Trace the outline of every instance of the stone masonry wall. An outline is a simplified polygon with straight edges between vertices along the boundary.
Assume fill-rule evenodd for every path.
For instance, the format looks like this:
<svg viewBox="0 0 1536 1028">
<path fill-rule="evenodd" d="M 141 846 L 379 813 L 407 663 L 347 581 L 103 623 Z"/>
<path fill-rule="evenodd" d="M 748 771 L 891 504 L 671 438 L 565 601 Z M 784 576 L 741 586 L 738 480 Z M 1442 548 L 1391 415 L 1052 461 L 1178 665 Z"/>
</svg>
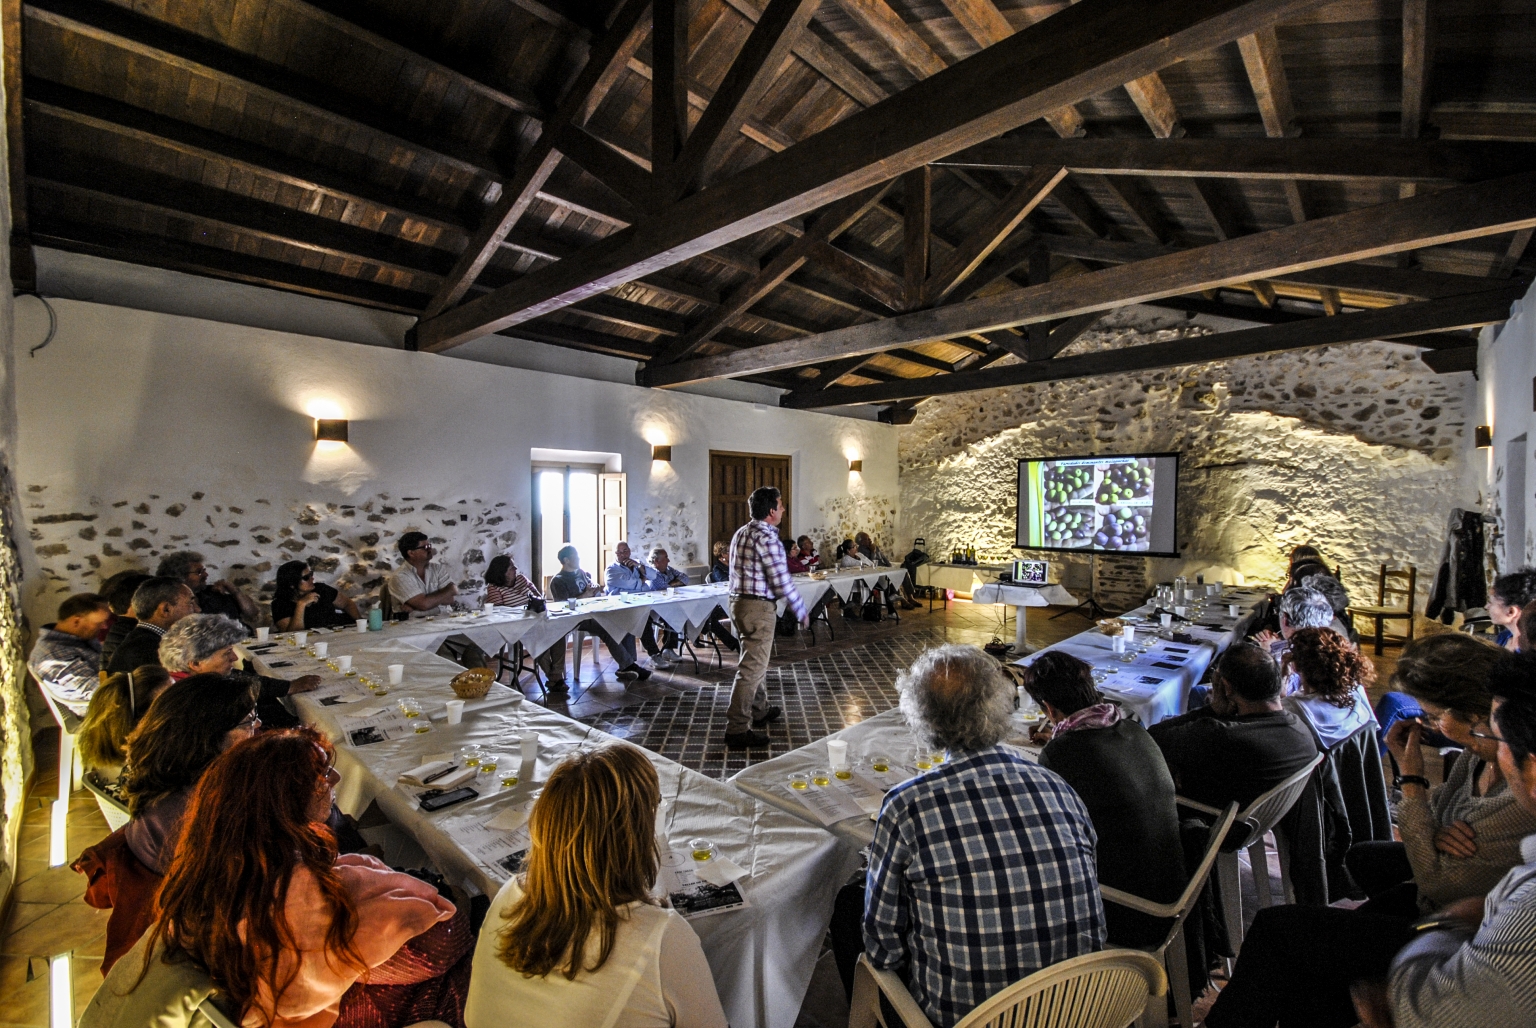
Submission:
<svg viewBox="0 0 1536 1028">
<path fill-rule="evenodd" d="M 1158 371 L 1000 389 L 927 400 L 900 440 L 901 542 L 925 535 L 931 554 L 974 544 L 983 558 L 1001 561 L 1014 558 L 1017 459 L 1024 457 L 1166 451 L 1181 452 L 1177 538 L 1182 558 L 1101 557 L 1098 562 L 1099 599 L 1114 610 L 1136 604 L 1152 583 L 1199 570 L 1271 585 L 1283 580 L 1287 552 L 1296 544 L 1312 543 L 1342 569 L 1344 584 L 1361 602 L 1373 602 L 1379 564 L 1412 562 L 1420 569 L 1420 610 L 1438 562 L 1446 514 L 1460 499 L 1471 433 L 1466 424 L 1468 375 L 1436 376 L 1407 347 L 1371 343 L 1193 365 Z M 1066 352 L 1075 353 L 1175 339 L 1210 331 L 1170 316 L 1118 315 Z M 1087 557 L 1050 553 L 1059 568 L 1087 564 Z"/>
</svg>

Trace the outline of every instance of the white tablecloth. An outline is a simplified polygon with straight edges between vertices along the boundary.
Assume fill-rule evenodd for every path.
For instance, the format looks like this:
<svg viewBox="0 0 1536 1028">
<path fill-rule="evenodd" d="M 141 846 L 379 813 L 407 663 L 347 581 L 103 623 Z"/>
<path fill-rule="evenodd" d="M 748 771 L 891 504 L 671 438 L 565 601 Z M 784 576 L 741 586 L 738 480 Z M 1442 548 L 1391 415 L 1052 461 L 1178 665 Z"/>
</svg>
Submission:
<svg viewBox="0 0 1536 1028">
<path fill-rule="evenodd" d="M 384 681 L 388 663 L 406 664 L 404 682 L 379 698 L 364 690 L 353 702 L 327 706 L 322 700 L 337 689 L 359 690 L 357 678 L 345 678 L 286 643 L 256 655 L 261 672 L 290 678 L 320 672 L 325 682 L 318 691 L 292 697 L 299 715 L 338 742 L 338 803 L 347 813 L 358 814 L 374 801 L 395 826 L 410 834 L 451 882 L 493 896 L 507 873 L 476 851 L 476 844 L 506 846 L 509 835 L 484 825 L 507 808 L 529 804 L 559 759 L 582 745 L 612 742 L 608 735 L 529 702 L 520 706 L 527 728 L 540 733 L 538 756 L 532 765 L 520 764 L 513 691 L 499 687 L 456 727 L 436 720 L 428 732 L 357 747 L 344 742 L 341 718 L 360 710 L 393 707 L 402 696 L 420 699 L 427 713 L 443 717 L 443 704 L 453 696 L 448 681 L 462 668 L 415 645 L 415 640 L 346 632 L 325 636 L 331 655 L 352 654 L 357 671 Z M 667 838 L 677 847 L 700 835 L 714 840 L 720 853 L 749 872 L 738 884 L 750 907 L 693 919 L 729 1021 L 736 1028 L 793 1025 L 806 992 L 839 885 L 858 867 L 857 855 L 817 828 L 758 803 L 733 788 L 647 751 L 660 776 Z M 504 790 L 494 778 L 481 775 L 474 784 L 481 797 L 432 814 L 419 810 L 413 791 L 395 786 L 398 776 L 438 754 L 453 754 L 470 742 L 503 754 L 502 768 L 519 762 L 522 782 Z"/>
<path fill-rule="evenodd" d="M 791 773 L 829 767 L 826 740 L 824 739 L 766 761 L 752 765 L 732 777 L 730 781 L 737 789 L 811 825 L 822 827 L 857 850 L 863 850 L 873 839 L 875 821 L 866 813 L 849 817 L 828 825 L 797 799 L 788 783 Z M 851 763 L 867 765 L 871 755 L 884 755 L 906 769 L 905 778 L 918 773 L 914 762 L 920 750 L 899 709 L 892 709 L 844 729 L 828 737 L 848 742 L 848 758 Z M 1025 722 L 1015 717 L 1015 733 L 1007 742 L 1032 760 L 1036 758 L 1039 749 L 1028 745 Z M 834 780 L 828 788 L 841 788 Z"/>
<path fill-rule="evenodd" d="M 958 565 L 943 563 L 928 563 L 917 566 L 915 577 L 915 584 L 922 587 L 942 588 L 966 595 L 973 595 L 975 589 L 997 578 L 1000 573 L 1013 570 L 1011 565 Z"/>
<path fill-rule="evenodd" d="M 1049 584 L 1042 586 L 1023 586 L 993 582 L 977 588 L 972 594 L 973 602 L 981 604 L 1000 604 L 1016 607 L 1016 627 L 1014 652 L 1022 655 L 1028 652 L 1026 616 L 1025 611 L 1026 607 L 1055 605 L 1074 606 L 1079 602 L 1059 584 Z"/>
<path fill-rule="evenodd" d="M 1230 645 L 1239 629 L 1243 628 L 1263 593 L 1245 590 L 1229 589 L 1205 611 L 1197 626 L 1179 622 L 1174 629 L 1190 635 L 1191 642 L 1160 639 L 1145 654 L 1136 654 L 1129 663 L 1113 652 L 1111 638 L 1094 627 L 1015 662 L 1027 666 L 1045 652 L 1060 650 L 1074 655 L 1110 676 L 1098 682 L 1099 690 L 1134 714 L 1146 727 L 1185 711 L 1189 688 L 1200 681 L 1212 661 Z M 1134 625 L 1138 638 L 1145 639 L 1160 629 L 1151 616 L 1157 605 L 1148 604 L 1126 613 L 1150 619 Z M 1227 604 L 1238 603 L 1239 615 L 1235 618 L 1226 615 Z"/>
</svg>

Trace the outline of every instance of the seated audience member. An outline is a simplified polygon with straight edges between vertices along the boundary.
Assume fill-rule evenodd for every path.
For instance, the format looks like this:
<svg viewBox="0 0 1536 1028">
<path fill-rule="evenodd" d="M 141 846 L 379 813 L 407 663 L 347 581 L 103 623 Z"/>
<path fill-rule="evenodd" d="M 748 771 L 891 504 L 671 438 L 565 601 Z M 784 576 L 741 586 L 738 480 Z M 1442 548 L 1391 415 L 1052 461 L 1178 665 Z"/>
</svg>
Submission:
<svg viewBox="0 0 1536 1028">
<path fill-rule="evenodd" d="M 132 598 L 139 586 L 152 577 L 140 571 L 127 571 L 117 573 L 104 581 L 100 593 L 107 599 L 109 607 L 114 615 L 102 644 L 101 665 L 103 669 L 109 667 L 117 646 L 138 623 L 138 617 L 132 607 Z"/>
<path fill-rule="evenodd" d="M 262 734 L 237 745 L 211 765 L 187 809 L 184 838 L 200 844 L 179 846 L 158 897 L 158 917 L 146 940 L 145 954 L 162 953 L 164 961 L 189 960 L 204 968 L 234 1009 L 237 1023 L 268 1028 L 328 1028 L 338 1022 L 394 1028 L 429 1019 L 461 1024 L 473 941 L 466 917 L 431 884 L 394 870 L 369 855 L 338 856 L 336 841 L 326 821 L 339 775 L 333 768 L 334 751 L 320 734 L 308 728 Z"/>
<path fill-rule="evenodd" d="M 203 674 L 230 675 L 253 679 L 259 686 L 258 713 L 269 728 L 293 727 L 300 722 L 279 701 L 283 696 L 311 691 L 321 683 L 319 675 L 302 676 L 291 681 L 279 678 L 253 675 L 237 669 L 239 658 L 233 647 L 249 635 L 244 625 L 222 615 L 194 614 L 180 620 L 167 631 L 159 650 L 160 664 L 177 680 Z"/>
<path fill-rule="evenodd" d="M 887 558 L 867 533 L 860 532 L 855 535 L 854 540 L 858 546 L 860 554 L 869 559 L 874 566 L 888 568 L 893 566 L 891 561 Z M 889 612 L 895 613 L 899 605 L 911 610 L 916 604 L 907 600 L 899 594 L 895 585 L 888 581 L 884 584 L 883 589 Z"/>
<path fill-rule="evenodd" d="M 1266 630 L 1254 635 L 1254 641 L 1265 648 L 1282 669 L 1283 692 L 1288 694 L 1298 687 L 1295 672 L 1290 668 L 1289 647 L 1291 637 L 1298 631 L 1308 628 L 1332 629 L 1335 622 L 1332 606 L 1324 594 L 1304 587 L 1294 586 L 1283 592 L 1278 605 L 1279 634 Z"/>
<path fill-rule="evenodd" d="M 1267 653 L 1255 643 L 1239 642 L 1228 648 L 1215 667 L 1210 705 L 1161 722 L 1147 730 L 1162 752 L 1181 796 L 1219 808 L 1235 800 L 1242 808 L 1307 765 L 1319 752 L 1311 730 L 1301 718 L 1283 708 L 1279 672 Z"/>
<path fill-rule="evenodd" d="M 666 669 L 675 666 L 681 659 L 678 649 L 678 634 L 662 619 L 654 613 L 643 630 L 640 641 L 656 667 Z M 669 553 L 660 546 L 652 548 L 649 555 L 650 564 L 645 570 L 654 590 L 661 591 L 691 584 L 689 576 L 682 570 L 670 564 Z M 661 642 L 657 642 L 654 630 L 659 627 L 661 632 Z"/>
<path fill-rule="evenodd" d="M 1288 906 L 1261 909 L 1246 937 L 1230 983 L 1218 997 L 1205 1022 L 1211 1028 L 1279 1025 L 1283 1028 L 1345 1028 L 1359 1021 L 1402 1028 L 1454 1025 L 1499 1026 L 1536 1023 L 1536 993 L 1531 990 L 1529 969 L 1536 959 L 1536 841 L 1527 836 L 1514 866 L 1494 881 L 1485 901 L 1482 891 L 1427 905 L 1439 911 L 1415 925 L 1419 909 L 1393 912 L 1374 910 L 1374 902 L 1358 910 Z M 1536 820 L 1536 767 L 1527 755 L 1516 757 L 1517 738 L 1536 745 L 1536 669 L 1527 657 L 1489 663 L 1481 655 L 1475 664 L 1490 672 L 1485 680 L 1495 697 L 1492 724 L 1479 717 L 1477 730 L 1493 744 L 1512 798 Z M 1351 1003 L 1351 987 L 1359 997 L 1360 1009 Z M 1515 717 L 1503 719 L 1512 704 Z M 1410 671 L 1417 679 L 1427 668 Z"/>
<path fill-rule="evenodd" d="M 167 630 L 182 618 L 200 611 L 191 589 L 182 580 L 166 577 L 156 577 L 146 580 L 135 592 L 131 603 L 139 622 L 123 637 L 106 669 L 111 673 L 127 672 L 145 665 L 159 665 L 159 645 Z"/>
<path fill-rule="evenodd" d="M 1308 544 L 1302 544 L 1293 548 L 1288 558 L 1288 567 L 1293 568 L 1304 563 L 1322 563 L 1322 556 L 1320 551 L 1315 547 Z"/>
<path fill-rule="evenodd" d="M 426 534 L 419 532 L 406 532 L 396 543 L 404 562 L 386 577 L 385 586 L 389 591 L 395 611 L 431 612 L 439 607 L 452 604 L 456 596 L 456 588 L 450 571 L 443 562 L 433 560 L 434 549 Z"/>
<path fill-rule="evenodd" d="M 549 580 L 550 598 L 559 601 L 598 596 L 599 592 L 588 573 L 580 567 L 579 553 L 574 546 L 564 546 L 557 554 L 562 569 Z M 626 635 L 623 640 L 617 640 L 596 620 L 586 620 L 576 627 L 581 631 L 596 635 L 604 641 L 619 668 L 616 676 L 622 680 L 645 680 L 651 676 L 650 670 L 640 666 L 637 661 L 634 635 Z"/>
<path fill-rule="evenodd" d="M 606 593 L 613 595 L 624 593 L 652 591 L 655 587 L 650 569 L 640 561 L 633 559 L 629 545 L 621 541 L 615 547 L 615 561 L 606 568 Z"/>
<path fill-rule="evenodd" d="M 1331 574 L 1317 573 L 1307 576 L 1299 583 L 1300 587 L 1312 589 L 1324 595 L 1328 600 L 1334 612 L 1336 620 L 1341 621 L 1346 617 L 1349 604 L 1348 594 L 1340 582 Z"/>
<path fill-rule="evenodd" d="M 885 798 L 870 846 L 866 887 L 848 886 L 839 894 L 833 928 L 834 949 L 845 984 L 850 986 L 860 940 L 847 926 L 862 908 L 862 948 L 875 967 L 900 973 L 925 1015 L 938 1026 L 953 1025 L 983 1000 L 1043 967 L 1103 948 L 1105 925 L 1096 872 L 1096 835 L 1087 807 L 1062 778 L 1000 743 L 1009 734 L 1013 691 L 994 660 L 975 647 L 951 644 L 927 650 L 897 680 L 901 709 L 915 733 L 929 744 L 949 751 L 949 760 L 892 789 Z"/>
<path fill-rule="evenodd" d="M 294 560 L 284 563 L 277 571 L 275 589 L 270 605 L 273 627 L 275 631 L 295 631 L 351 625 L 361 617 L 355 601 L 349 597 L 341 597 L 336 589 L 329 585 L 315 582 L 313 570 L 305 561 Z"/>
<path fill-rule="evenodd" d="M 156 571 L 156 576 L 174 578 L 184 582 L 193 592 L 201 612 L 220 614 L 253 626 L 259 620 L 260 612 L 254 600 L 227 579 L 210 584 L 204 556 L 192 551 L 178 551 L 162 557 Z"/>
<path fill-rule="evenodd" d="M 126 740 L 154 700 L 173 680 L 163 667 L 147 666 L 138 670 L 109 676 L 94 693 L 77 736 L 77 744 L 84 767 L 106 788 L 114 788 L 120 779 L 126 757 Z"/>
<path fill-rule="evenodd" d="M 1083 801 L 1097 833 L 1098 882 L 1157 903 L 1173 902 L 1180 896 L 1187 881 L 1173 779 L 1157 746 L 1139 723 L 1123 718 L 1119 707 L 1099 696 L 1089 664 L 1064 652 L 1050 651 L 1039 655 L 1025 671 L 1025 687 L 1045 712 L 1053 729 L 1039 757 L 1040 765 L 1062 776 Z M 1109 943 L 1125 946 L 1160 944 L 1167 936 L 1168 922 L 1107 902 L 1104 909 Z"/>
<path fill-rule="evenodd" d="M 500 1028 L 505 1025 L 672 1025 L 691 1028 L 725 1028 L 727 1023 L 698 937 L 686 919 L 658 903 L 654 894 L 658 871 L 654 821 L 661 798 L 656 769 L 640 749 L 619 743 L 575 753 L 556 766 L 534 805 L 529 823 L 532 845 L 522 874 L 511 877 L 494 898 L 476 946 L 464 1022 L 467 1028 Z"/>
<path fill-rule="evenodd" d="M 724 583 L 729 581 L 728 544 L 723 541 L 718 541 L 712 544 L 711 552 L 712 560 L 707 578 L 710 583 Z"/>
<path fill-rule="evenodd" d="M 1324 749 L 1330 749 L 1375 719 L 1365 691 L 1376 679 L 1375 663 L 1360 654 L 1343 636 L 1327 628 L 1306 628 L 1292 633 L 1288 655 L 1298 678 L 1298 689 L 1283 700 L 1285 708 L 1301 716 L 1312 727 Z"/>
<path fill-rule="evenodd" d="M 1499 671 L 1505 651 L 1460 632 L 1423 637 L 1405 650 L 1396 665 L 1391 683 L 1421 703 L 1422 719 L 1396 721 L 1386 742 L 1401 774 L 1402 797 L 1395 810 L 1401 842 L 1356 843 L 1346 860 L 1353 878 L 1372 898 L 1369 907 L 1411 916 L 1429 912 L 1466 897 L 1485 895 L 1509 869 L 1522 862 L 1521 839 L 1536 832 L 1536 819 L 1521 806 L 1499 766 L 1497 741 L 1489 738 L 1492 701 L 1488 684 Z M 1426 726 L 1434 726 L 1449 743 L 1463 748 L 1441 786 L 1428 788 L 1421 745 Z"/>
<path fill-rule="evenodd" d="M 152 905 L 163 874 L 169 868 L 191 793 L 209 765 L 223 751 L 253 734 L 261 723 L 255 712 L 256 691 L 253 683 L 224 676 L 204 674 L 168 686 L 150 706 L 126 741 L 128 761 L 121 780 L 121 792 L 132 816 L 128 824 L 102 842 L 85 850 L 72 867 L 88 877 L 86 900 L 93 907 L 112 910 L 107 925 L 103 973 L 138 941 L 153 919 Z"/>
<path fill-rule="evenodd" d="M 842 568 L 871 568 L 875 566 L 873 561 L 867 556 L 860 552 L 857 542 L 852 539 L 845 539 L 838 548 L 837 555 L 837 567 Z"/>
<path fill-rule="evenodd" d="M 808 535 L 802 535 L 797 540 L 794 548 L 787 550 L 786 560 L 789 571 L 793 574 L 809 573 L 819 568 L 821 560 L 820 556 L 816 554 L 813 541 Z"/>
<path fill-rule="evenodd" d="M 39 684 L 59 705 L 77 716 L 85 715 L 92 694 L 100 684 L 101 658 L 100 638 L 105 632 L 111 613 L 106 600 L 96 593 L 80 593 L 68 597 L 59 606 L 56 621 L 43 626 L 28 658 L 28 668 Z"/>
<path fill-rule="evenodd" d="M 1519 651 L 1521 641 L 1517 630 L 1522 607 L 1536 599 L 1536 569 L 1527 567 L 1496 578 L 1489 593 L 1487 612 L 1490 619 L 1497 627 L 1495 642 L 1506 649 Z"/>
<path fill-rule="evenodd" d="M 1510 870 L 1481 902 L 1472 898 L 1453 905 L 1436 918 L 1440 925 L 1420 931 L 1391 964 L 1385 1006 L 1397 1028 L 1439 1028 L 1450 1024 L 1479 1028 L 1499 1028 L 1536 1023 L 1536 873 L 1536 836 L 1527 836 L 1521 847 L 1524 863 Z M 1498 760 L 1505 779 L 1520 805 L 1536 816 L 1536 661 L 1524 655 L 1512 666 L 1506 666 L 1490 685 L 1495 699 L 1491 732 L 1500 742 Z"/>
<path fill-rule="evenodd" d="M 527 607 L 530 601 L 543 599 L 542 592 L 516 566 L 510 555 L 502 554 L 491 559 L 484 576 L 486 584 L 485 602 L 499 606 L 519 609 Z M 546 688 L 554 692 L 565 691 L 565 644 L 563 639 L 543 653 L 535 656 L 535 661 L 546 677 Z"/>
</svg>

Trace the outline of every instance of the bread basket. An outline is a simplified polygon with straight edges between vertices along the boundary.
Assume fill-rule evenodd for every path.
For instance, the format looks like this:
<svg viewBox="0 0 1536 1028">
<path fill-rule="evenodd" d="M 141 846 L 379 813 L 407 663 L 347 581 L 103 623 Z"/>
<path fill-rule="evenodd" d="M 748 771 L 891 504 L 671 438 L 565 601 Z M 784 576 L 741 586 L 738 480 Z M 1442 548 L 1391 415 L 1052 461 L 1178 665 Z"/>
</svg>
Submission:
<svg viewBox="0 0 1536 1028">
<path fill-rule="evenodd" d="M 455 676 L 450 683 L 455 694 L 458 698 L 466 700 L 476 700 L 486 697 L 495 677 L 489 668 L 479 667 L 466 670 Z"/>
</svg>

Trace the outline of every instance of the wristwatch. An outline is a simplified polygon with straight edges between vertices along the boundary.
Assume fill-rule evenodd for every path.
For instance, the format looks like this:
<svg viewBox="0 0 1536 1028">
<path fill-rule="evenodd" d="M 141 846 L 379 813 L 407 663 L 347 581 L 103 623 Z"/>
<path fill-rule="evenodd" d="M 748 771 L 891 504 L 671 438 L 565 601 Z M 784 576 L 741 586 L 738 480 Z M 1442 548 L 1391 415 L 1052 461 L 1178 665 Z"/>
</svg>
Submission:
<svg viewBox="0 0 1536 1028">
<path fill-rule="evenodd" d="M 1430 787 L 1430 781 L 1423 775 L 1402 775 L 1400 774 L 1394 777 L 1394 787 L 1400 787 L 1405 784 L 1416 784 L 1428 790 Z"/>
</svg>

